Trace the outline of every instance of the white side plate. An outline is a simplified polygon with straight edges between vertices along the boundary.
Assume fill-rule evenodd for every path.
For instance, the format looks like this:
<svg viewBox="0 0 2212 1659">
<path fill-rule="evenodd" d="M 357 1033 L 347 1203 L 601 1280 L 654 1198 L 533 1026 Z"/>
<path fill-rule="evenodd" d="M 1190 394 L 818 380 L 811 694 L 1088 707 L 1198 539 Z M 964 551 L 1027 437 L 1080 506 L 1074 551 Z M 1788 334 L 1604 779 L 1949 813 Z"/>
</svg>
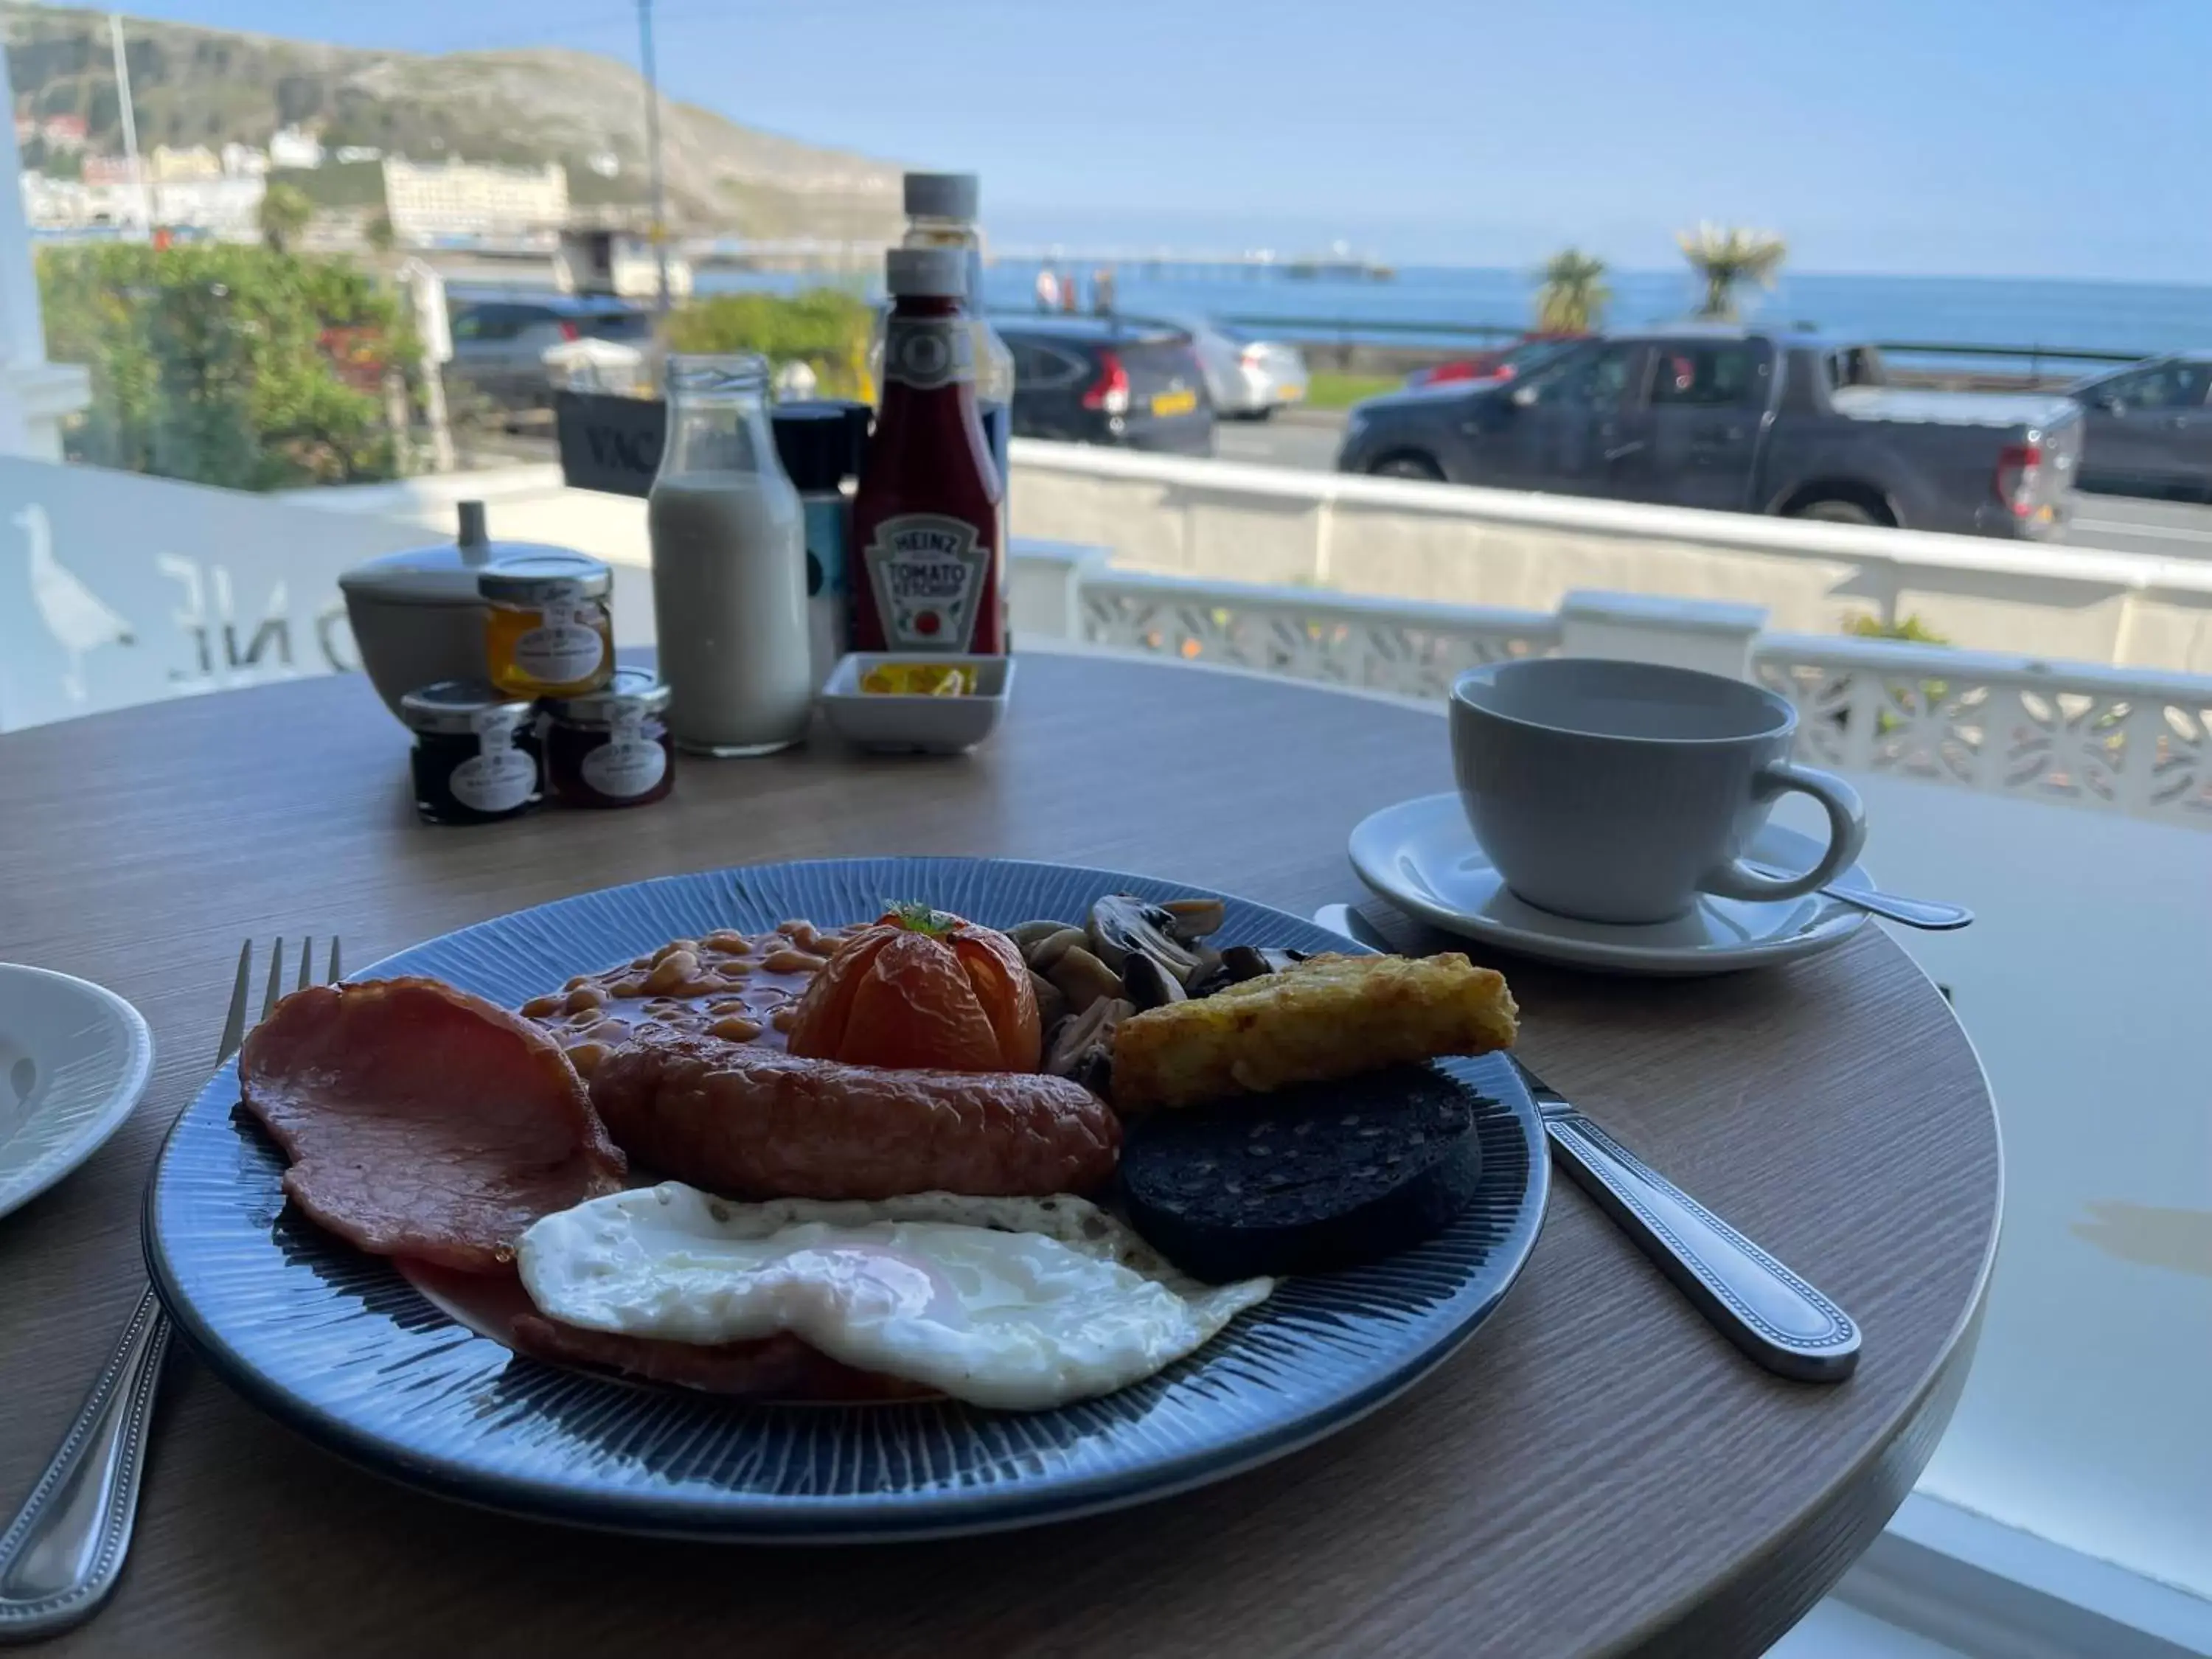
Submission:
<svg viewBox="0 0 2212 1659">
<path fill-rule="evenodd" d="M 124 999 L 98 985 L 60 973 L 28 966 L 0 963 L 0 1216 L 4 1216 L 52 1185 L 88 1158 L 128 1116 L 146 1088 L 153 1064 L 152 1036 L 144 1018 Z"/>
</svg>

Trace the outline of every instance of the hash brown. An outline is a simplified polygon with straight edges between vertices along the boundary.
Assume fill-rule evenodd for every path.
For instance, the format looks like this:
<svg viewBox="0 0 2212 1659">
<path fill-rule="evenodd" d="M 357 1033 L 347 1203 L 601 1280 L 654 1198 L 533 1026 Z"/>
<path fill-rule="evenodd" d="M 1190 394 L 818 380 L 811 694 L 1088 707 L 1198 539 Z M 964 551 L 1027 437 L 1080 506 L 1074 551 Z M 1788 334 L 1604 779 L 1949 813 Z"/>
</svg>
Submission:
<svg viewBox="0 0 2212 1659">
<path fill-rule="evenodd" d="M 1475 1054 L 1512 1045 L 1518 1011 L 1503 976 L 1454 951 L 1423 958 L 1326 954 L 1203 997 L 1168 1004 L 1122 1020 L 1115 1033 L 1112 1072 L 1113 1104 L 1128 1113 L 1183 1106 L 1235 1095 L 1264 1093 L 1297 1083 L 1330 1081 L 1388 1066 L 1451 1054 Z"/>
</svg>

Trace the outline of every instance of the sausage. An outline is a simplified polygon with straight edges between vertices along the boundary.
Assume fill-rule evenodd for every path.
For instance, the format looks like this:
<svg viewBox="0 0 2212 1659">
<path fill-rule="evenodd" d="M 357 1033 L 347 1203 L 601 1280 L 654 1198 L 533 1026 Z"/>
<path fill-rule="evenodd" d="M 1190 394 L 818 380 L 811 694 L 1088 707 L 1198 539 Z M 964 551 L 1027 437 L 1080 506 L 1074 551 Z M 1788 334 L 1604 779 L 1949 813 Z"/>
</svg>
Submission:
<svg viewBox="0 0 2212 1659">
<path fill-rule="evenodd" d="M 648 1026 L 601 1061 L 590 1082 L 592 1102 L 616 1143 L 656 1172 L 736 1198 L 880 1199 L 931 1189 L 982 1196 L 1040 1196 L 1096 1188 L 1114 1172 L 1121 1131 L 1110 1108 L 1079 1085 L 1054 1075 L 882 1069 L 792 1055 L 784 1051 Z"/>
</svg>

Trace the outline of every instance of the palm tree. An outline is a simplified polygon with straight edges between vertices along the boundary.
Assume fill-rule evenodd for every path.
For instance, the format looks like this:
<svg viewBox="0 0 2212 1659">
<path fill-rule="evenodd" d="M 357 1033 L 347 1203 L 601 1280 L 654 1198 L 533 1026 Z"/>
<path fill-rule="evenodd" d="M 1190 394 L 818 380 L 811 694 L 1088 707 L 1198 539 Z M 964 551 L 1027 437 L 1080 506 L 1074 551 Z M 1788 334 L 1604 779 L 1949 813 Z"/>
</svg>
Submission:
<svg viewBox="0 0 2212 1659">
<path fill-rule="evenodd" d="M 1552 257 L 1542 269 L 1536 298 L 1537 329 L 1545 334 L 1578 335 L 1595 331 L 1613 295 L 1603 280 L 1607 268 L 1602 260 L 1570 246 Z"/>
<path fill-rule="evenodd" d="M 1704 299 L 1696 315 L 1706 319 L 1733 319 L 1736 317 L 1735 289 L 1745 282 L 1754 282 L 1763 288 L 1772 288 L 1776 271 L 1787 256 L 1786 241 L 1775 233 L 1738 228 L 1721 228 L 1707 222 L 1692 232 L 1678 233 L 1678 243 L 1705 288 Z"/>
<path fill-rule="evenodd" d="M 275 252 L 285 252 L 307 227 L 313 213 L 313 203 L 301 188 L 288 183 L 271 183 L 266 187 L 259 210 L 259 223 L 265 242 Z"/>
</svg>

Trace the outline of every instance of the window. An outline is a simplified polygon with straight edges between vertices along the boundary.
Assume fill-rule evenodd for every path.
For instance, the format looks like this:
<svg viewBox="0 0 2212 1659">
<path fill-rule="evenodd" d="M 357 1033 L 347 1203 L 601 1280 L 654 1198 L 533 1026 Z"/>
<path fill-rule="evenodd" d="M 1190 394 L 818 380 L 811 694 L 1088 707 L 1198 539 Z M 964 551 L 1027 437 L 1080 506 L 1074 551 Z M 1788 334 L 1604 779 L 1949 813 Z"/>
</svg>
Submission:
<svg viewBox="0 0 2212 1659">
<path fill-rule="evenodd" d="M 1536 404 L 1547 407 L 1561 406 L 1615 407 L 1626 400 L 1631 387 L 1631 378 L 1644 349 L 1641 343 L 1620 343 L 1578 353 L 1528 383 Z"/>
<path fill-rule="evenodd" d="M 2203 406 L 2209 382 L 2212 382 L 2212 365 L 2195 362 L 2169 362 L 2121 376 L 2106 384 L 2098 392 L 2099 400 L 2111 399 L 2125 410 L 2178 410 Z"/>
<path fill-rule="evenodd" d="M 508 305 L 491 304 L 469 307 L 453 319 L 453 331 L 455 339 L 484 342 L 511 340 L 520 332 L 523 319 L 529 314 L 527 308 Z"/>
<path fill-rule="evenodd" d="M 1042 390 L 1059 389 L 1079 383 L 1087 384 L 1097 376 L 1088 363 L 1074 354 L 1055 347 L 1040 344 L 1032 347 L 1030 369 L 1033 388 Z"/>
<path fill-rule="evenodd" d="M 1743 342 L 1703 343 L 1670 342 L 1659 345 L 1650 400 L 1655 407 L 1736 407 L 1753 403 L 1757 383 L 1758 353 L 1753 346 Z"/>
<path fill-rule="evenodd" d="M 1872 346 L 1853 346 L 1829 353 L 1826 361 L 1831 389 L 1865 386 L 1881 386 L 1887 385 L 1886 368 L 1878 349 Z"/>
<path fill-rule="evenodd" d="M 651 319 L 641 313 L 624 312 L 592 316 L 582 319 L 582 331 L 592 337 L 612 341 L 638 341 L 648 338 L 652 331 Z"/>
</svg>

